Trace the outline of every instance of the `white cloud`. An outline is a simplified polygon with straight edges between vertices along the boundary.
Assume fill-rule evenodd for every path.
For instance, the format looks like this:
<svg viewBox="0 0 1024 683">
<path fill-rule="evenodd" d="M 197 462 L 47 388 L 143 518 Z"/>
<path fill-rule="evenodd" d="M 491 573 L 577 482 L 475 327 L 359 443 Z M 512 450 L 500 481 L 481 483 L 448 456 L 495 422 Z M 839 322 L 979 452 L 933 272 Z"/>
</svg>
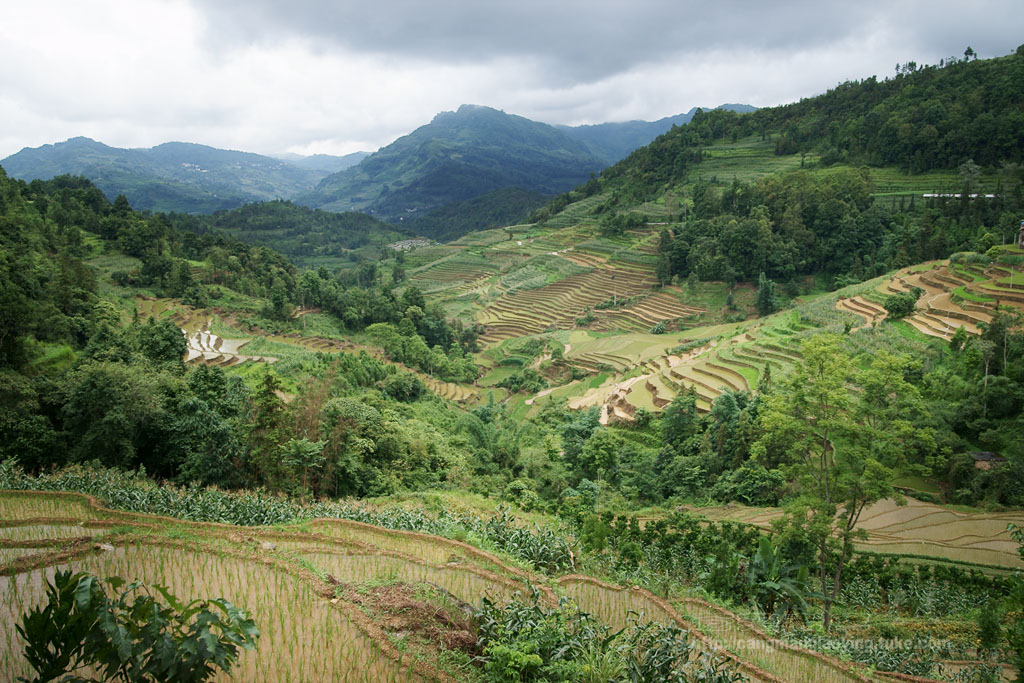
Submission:
<svg viewBox="0 0 1024 683">
<path fill-rule="evenodd" d="M 1024 16 L 1024 5 L 1014 0 L 989 0 L 980 4 L 905 2 L 847 4 L 722 2 L 701 4 L 646 0 L 631 3 L 522 0 L 515 2 L 380 0 L 374 4 L 295 1 L 286 6 L 266 0 L 199 2 L 180 0 L 96 0 L 86 3 L 63 0 L 39 0 L 7 7 L 0 29 L 0 108 L 0 155 L 82 134 L 115 146 L 149 146 L 174 139 L 257 152 L 343 153 L 375 149 L 429 121 L 437 112 L 468 103 L 484 104 L 541 121 L 572 124 L 661 117 L 727 102 L 773 105 L 817 94 L 845 79 L 890 75 L 896 62 L 933 63 L 971 44 L 983 58 L 1011 52 Z"/>
</svg>

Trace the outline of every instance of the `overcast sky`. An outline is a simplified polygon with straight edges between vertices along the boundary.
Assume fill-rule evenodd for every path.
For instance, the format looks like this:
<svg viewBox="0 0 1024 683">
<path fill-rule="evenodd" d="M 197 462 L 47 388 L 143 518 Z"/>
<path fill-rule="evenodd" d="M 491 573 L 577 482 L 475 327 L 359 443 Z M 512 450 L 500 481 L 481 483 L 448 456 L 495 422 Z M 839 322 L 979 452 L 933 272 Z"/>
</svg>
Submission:
<svg viewBox="0 0 1024 683">
<path fill-rule="evenodd" d="M 807 2 L 647 0 L 378 0 L 372 2 L 297 0 L 36 0 L 5 3 L 0 33 L 0 159 L 19 150 L 83 135 L 117 147 L 145 147 L 174 140 L 263 153 L 344 153 L 375 150 L 462 103 L 482 104 L 549 123 L 575 124 L 658 118 L 726 102 L 770 106 L 817 94 L 845 80 L 891 75 L 897 62 L 935 63 L 972 46 L 981 59 L 1010 53 L 1024 40 L 1024 3 L 1020 0 Z"/>
</svg>

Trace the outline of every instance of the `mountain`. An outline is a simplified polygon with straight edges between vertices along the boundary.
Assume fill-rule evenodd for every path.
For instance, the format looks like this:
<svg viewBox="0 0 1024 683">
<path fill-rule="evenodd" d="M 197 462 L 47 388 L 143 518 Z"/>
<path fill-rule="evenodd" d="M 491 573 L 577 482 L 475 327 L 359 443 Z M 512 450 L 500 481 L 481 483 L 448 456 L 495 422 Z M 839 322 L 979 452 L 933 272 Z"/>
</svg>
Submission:
<svg viewBox="0 0 1024 683">
<path fill-rule="evenodd" d="M 283 153 L 274 157 L 292 165 L 304 169 L 322 172 L 326 174 L 336 173 L 356 165 L 372 153 L 360 151 L 341 156 L 337 156 L 322 154 L 317 154 L 306 156 L 290 153 Z"/>
<path fill-rule="evenodd" d="M 288 197 L 311 188 L 327 172 L 302 168 L 278 159 L 245 152 L 229 151 L 192 143 L 170 142 L 146 149 L 126 149 L 111 147 L 85 137 L 76 137 L 62 143 L 25 149 L 0 161 L 10 176 L 26 180 L 46 179 L 59 175 L 80 175 L 90 179 L 111 199 L 123 193 L 135 209 L 189 213 L 204 213 L 237 207 L 249 202 Z"/>
<path fill-rule="evenodd" d="M 606 163 L 589 151 L 586 145 L 552 126 L 482 106 L 463 105 L 457 111 L 440 113 L 430 122 L 366 158 L 356 166 L 324 178 L 314 190 L 296 198 L 300 203 L 335 211 L 369 211 L 390 222 L 457 202 L 464 201 L 494 190 L 512 187 L 548 194 L 566 191 L 602 169 Z"/>
<path fill-rule="evenodd" d="M 602 159 L 609 165 L 621 160 L 634 150 L 647 145 L 660 135 L 668 131 L 674 126 L 689 123 L 700 108 L 694 107 L 689 112 L 668 117 L 651 122 L 637 120 L 625 122 L 612 122 L 592 125 L 570 126 L 556 126 L 561 130 L 585 144 L 592 153 Z M 743 104 L 723 104 L 716 108 L 741 113 L 756 111 L 756 107 Z"/>
</svg>

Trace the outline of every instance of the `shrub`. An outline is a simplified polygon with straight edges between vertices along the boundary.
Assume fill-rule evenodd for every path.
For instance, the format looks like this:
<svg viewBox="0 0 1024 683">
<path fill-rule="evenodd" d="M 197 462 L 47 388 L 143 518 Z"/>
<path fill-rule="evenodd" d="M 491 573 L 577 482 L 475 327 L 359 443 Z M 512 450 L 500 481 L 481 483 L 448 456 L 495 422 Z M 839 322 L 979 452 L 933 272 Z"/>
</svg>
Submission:
<svg viewBox="0 0 1024 683">
<path fill-rule="evenodd" d="M 237 659 L 239 648 L 253 650 L 260 631 L 245 612 L 223 599 L 195 600 L 184 605 L 162 586 L 148 587 L 138 582 L 129 583 L 115 600 L 107 596 L 100 579 L 88 573 L 58 571 L 46 588 L 48 603 L 27 612 L 16 629 L 26 642 L 25 658 L 44 682 L 88 666 L 102 671 L 104 680 L 135 681 L 204 681 L 216 674 L 215 667 L 228 672 Z M 116 591 L 126 584 L 121 578 L 111 577 L 105 581 Z M 164 605 L 152 596 L 155 590 L 170 604 Z"/>
<path fill-rule="evenodd" d="M 500 607 L 485 598 L 475 615 L 478 629 L 478 648 L 481 653 L 487 681 L 645 681 L 729 683 L 744 679 L 722 657 L 706 652 L 696 652 L 686 632 L 674 625 L 643 621 L 633 615 L 627 627 L 616 632 L 576 606 L 574 602 L 563 598 L 556 609 L 548 610 L 539 605 L 540 592 L 533 588 L 532 605 L 514 601 Z"/>
<path fill-rule="evenodd" d="M 914 313 L 917 301 L 923 292 L 920 288 L 916 287 L 909 291 L 890 295 L 886 299 L 883 305 L 888 313 L 890 318 L 897 319 L 905 317 Z"/>
</svg>

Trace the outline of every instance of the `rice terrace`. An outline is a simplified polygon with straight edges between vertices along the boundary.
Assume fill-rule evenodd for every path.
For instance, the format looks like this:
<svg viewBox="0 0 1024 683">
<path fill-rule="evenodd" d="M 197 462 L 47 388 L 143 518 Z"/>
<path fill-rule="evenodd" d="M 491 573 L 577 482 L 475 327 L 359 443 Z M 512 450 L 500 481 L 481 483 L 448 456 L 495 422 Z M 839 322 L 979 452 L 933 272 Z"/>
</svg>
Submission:
<svg viewBox="0 0 1024 683">
<path fill-rule="evenodd" d="M 13 154 L 0 175 L 0 680 L 610 682 L 884 682 L 1002 683 L 1024 677 L 1024 46 L 1009 54 L 981 60 L 972 48 L 932 65 L 903 62 L 892 76 L 870 76 L 779 107 L 725 105 L 652 122 L 555 127 L 484 106 L 464 104 L 370 154 L 267 157 L 179 143 L 121 150 L 82 137 Z"/>
</svg>

